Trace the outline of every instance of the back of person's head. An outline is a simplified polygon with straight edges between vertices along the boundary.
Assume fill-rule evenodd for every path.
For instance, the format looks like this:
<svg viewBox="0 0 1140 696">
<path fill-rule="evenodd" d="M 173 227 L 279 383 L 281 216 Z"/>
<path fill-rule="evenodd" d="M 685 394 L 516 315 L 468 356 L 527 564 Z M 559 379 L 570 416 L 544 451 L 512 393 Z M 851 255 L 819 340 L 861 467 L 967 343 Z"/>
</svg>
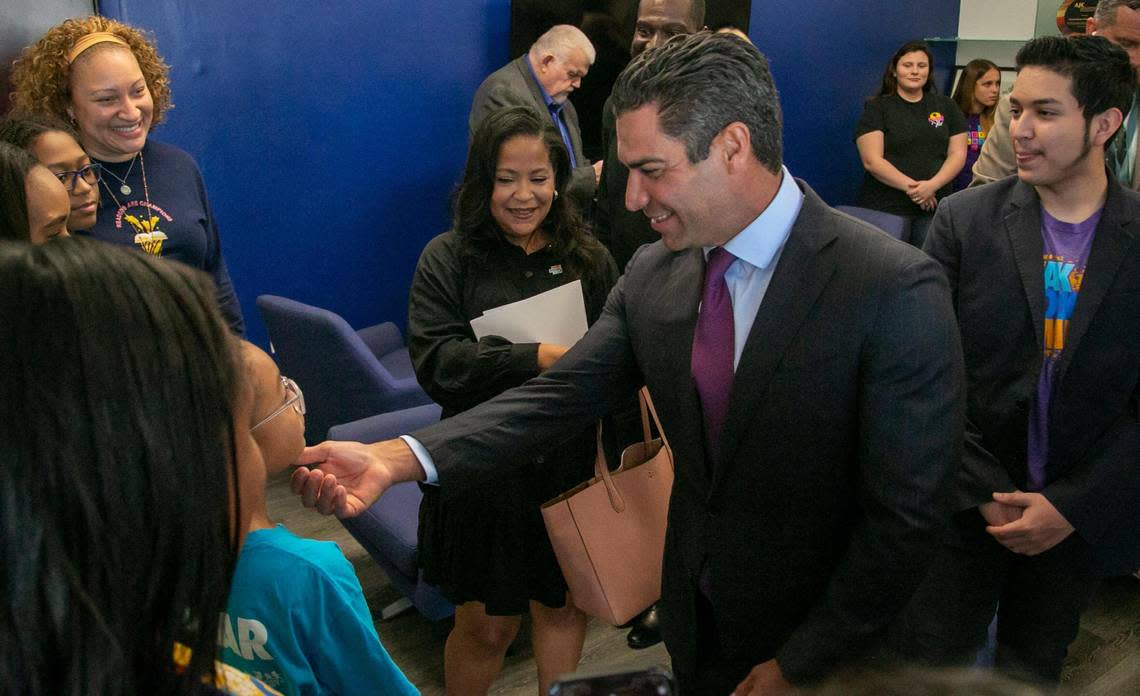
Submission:
<svg viewBox="0 0 1140 696">
<path fill-rule="evenodd" d="M 782 118 L 778 95 L 766 58 L 751 44 L 731 34 L 703 31 L 691 35 L 674 37 L 661 46 L 641 53 L 620 74 L 614 85 L 611 100 L 617 116 L 649 105 L 656 109 L 660 129 L 667 136 L 684 143 L 689 161 L 695 163 L 707 159 L 712 141 L 729 123 L 741 122 L 750 130 L 753 154 L 766 169 L 778 173 L 782 164 Z"/>
<path fill-rule="evenodd" d="M 886 64 L 881 80 L 878 96 L 886 96 L 896 94 L 898 89 L 897 70 L 897 64 L 906 54 L 916 52 L 924 52 L 928 63 L 928 76 L 923 88 L 924 93 L 938 93 L 934 78 L 935 64 L 933 55 L 929 47 L 925 42 L 916 40 L 904 43 L 892 56 Z"/>
<path fill-rule="evenodd" d="M 0 239 L 28 241 L 30 226 L 26 194 L 25 181 L 30 170 L 38 165 L 36 159 L 21 147 L 0 141 Z"/>
<path fill-rule="evenodd" d="M 1095 8 L 1094 17 L 1099 28 L 1103 29 L 1114 25 L 1117 20 L 1117 13 L 1120 8 L 1124 8 L 1136 11 L 1140 11 L 1140 0 L 1099 0 Z"/>
<path fill-rule="evenodd" d="M 1118 108 L 1125 117 L 1130 110 L 1135 83 L 1135 76 L 1126 52 L 1103 37 L 1097 36 L 1077 35 L 1072 37 L 1046 36 L 1030 40 L 1016 53 L 1016 66 L 1019 72 L 1028 67 L 1042 68 L 1071 79 L 1071 94 L 1082 109 L 1086 122 L 1111 108 Z"/>
<path fill-rule="evenodd" d="M 594 63 L 596 56 L 596 51 L 586 34 L 573 25 L 562 24 L 554 26 L 543 34 L 535 41 L 530 50 L 532 55 L 540 56 L 548 54 L 556 57 L 560 60 L 566 60 L 575 49 L 583 52 L 590 66 Z"/>
<path fill-rule="evenodd" d="M 3 546 L 1 633 L 9 638 L 0 654 L 0 691 L 25 694 L 145 694 L 185 692 L 213 671 L 219 611 L 224 609 L 235 556 L 238 512 L 233 415 L 238 380 L 230 335 L 217 311 L 213 283 L 199 272 L 114 245 L 86 239 L 73 239 L 41 246 L 0 242 L 0 473 L 0 536 Z M 189 664 L 176 674 L 174 656 L 178 644 L 193 651 Z"/>
</svg>

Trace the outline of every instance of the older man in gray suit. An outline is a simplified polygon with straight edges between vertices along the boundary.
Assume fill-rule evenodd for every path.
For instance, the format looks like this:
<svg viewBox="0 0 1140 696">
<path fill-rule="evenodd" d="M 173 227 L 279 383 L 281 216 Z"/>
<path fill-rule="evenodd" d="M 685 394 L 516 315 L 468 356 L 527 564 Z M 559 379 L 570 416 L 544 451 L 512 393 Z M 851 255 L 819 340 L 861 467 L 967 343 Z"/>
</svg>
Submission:
<svg viewBox="0 0 1140 696">
<path fill-rule="evenodd" d="M 556 25 L 537 39 L 526 54 L 515 59 L 486 78 L 475 93 L 469 118 L 469 139 L 483 119 L 492 112 L 505 107 L 526 106 L 551 119 L 560 132 L 570 158 L 573 171 L 569 192 L 583 210 L 593 197 L 601 161 L 592 166 L 583 153 L 579 122 L 575 108 L 568 100 L 570 93 L 579 87 L 595 58 L 595 49 L 582 31 L 572 25 Z"/>
</svg>

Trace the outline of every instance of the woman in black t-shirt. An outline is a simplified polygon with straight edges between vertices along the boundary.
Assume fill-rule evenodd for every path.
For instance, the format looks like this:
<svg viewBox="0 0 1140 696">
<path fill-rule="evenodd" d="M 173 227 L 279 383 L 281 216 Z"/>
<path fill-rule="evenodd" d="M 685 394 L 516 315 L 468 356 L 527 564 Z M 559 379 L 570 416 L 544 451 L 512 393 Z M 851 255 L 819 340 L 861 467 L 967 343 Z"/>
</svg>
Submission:
<svg viewBox="0 0 1140 696">
<path fill-rule="evenodd" d="M 891 57 L 884 73 L 879 94 L 868 100 L 855 130 L 855 141 L 866 173 L 860 198 L 860 205 L 911 219 L 909 242 L 921 248 L 938 199 L 951 193 L 951 181 L 964 165 L 966 145 L 966 126 L 964 116 L 951 98 L 937 94 L 933 82 L 934 61 L 928 47 L 923 42 L 908 42 Z"/>
</svg>

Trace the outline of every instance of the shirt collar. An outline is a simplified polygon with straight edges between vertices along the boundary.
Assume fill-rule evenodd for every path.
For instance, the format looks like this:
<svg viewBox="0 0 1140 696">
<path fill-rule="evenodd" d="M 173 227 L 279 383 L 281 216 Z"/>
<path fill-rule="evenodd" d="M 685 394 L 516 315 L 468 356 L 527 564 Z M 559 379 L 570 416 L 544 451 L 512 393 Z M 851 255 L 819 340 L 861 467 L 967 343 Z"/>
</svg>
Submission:
<svg viewBox="0 0 1140 696">
<path fill-rule="evenodd" d="M 724 248 L 738 258 L 758 268 L 766 268 L 775 258 L 787 239 L 801 208 L 804 197 L 803 193 L 786 167 L 781 166 L 782 177 L 780 186 L 774 198 L 758 217 L 725 244 Z M 708 247 L 704 250 L 707 259 L 708 251 L 713 247 Z"/>
<path fill-rule="evenodd" d="M 555 102 L 547 92 L 539 80 L 529 59 L 529 55 L 525 55 L 524 58 L 533 80 L 538 87 L 542 97 L 548 109 L 558 111 L 564 106 Z"/>
</svg>

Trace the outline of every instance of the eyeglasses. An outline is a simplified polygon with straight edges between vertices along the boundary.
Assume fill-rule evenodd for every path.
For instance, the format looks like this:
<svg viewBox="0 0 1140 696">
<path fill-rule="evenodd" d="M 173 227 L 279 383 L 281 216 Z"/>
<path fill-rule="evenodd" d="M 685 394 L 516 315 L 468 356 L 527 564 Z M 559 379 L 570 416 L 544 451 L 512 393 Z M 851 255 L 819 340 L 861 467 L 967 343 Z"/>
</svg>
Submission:
<svg viewBox="0 0 1140 696">
<path fill-rule="evenodd" d="M 68 192 L 73 192 L 80 178 L 90 185 L 94 186 L 100 179 L 102 167 L 99 163 L 91 163 L 78 170 L 58 172 L 54 174 L 60 182 L 64 184 Z"/>
<path fill-rule="evenodd" d="M 280 378 L 287 395 L 285 402 L 278 408 L 250 428 L 250 432 L 252 432 L 277 416 L 286 411 L 289 407 L 293 407 L 296 412 L 301 415 L 305 415 L 306 411 L 303 394 L 299 386 L 291 379 L 282 375 Z"/>
</svg>

